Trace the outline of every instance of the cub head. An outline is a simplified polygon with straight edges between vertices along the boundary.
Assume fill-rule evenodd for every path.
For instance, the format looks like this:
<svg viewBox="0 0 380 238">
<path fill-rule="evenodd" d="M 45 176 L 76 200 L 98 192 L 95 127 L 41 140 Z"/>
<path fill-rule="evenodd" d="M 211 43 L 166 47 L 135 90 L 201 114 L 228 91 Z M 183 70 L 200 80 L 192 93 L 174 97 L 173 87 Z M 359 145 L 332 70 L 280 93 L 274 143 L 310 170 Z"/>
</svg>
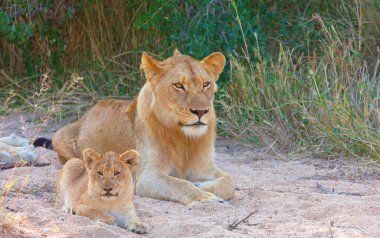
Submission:
<svg viewBox="0 0 380 238">
<path fill-rule="evenodd" d="M 161 62 L 153 58 L 147 54 L 143 53 L 141 67 L 145 74 L 147 80 L 144 89 L 152 93 L 149 104 L 150 110 L 152 110 L 160 123 L 169 128 L 178 127 L 187 137 L 199 137 L 205 134 L 211 125 L 215 123 L 215 114 L 213 106 L 214 93 L 216 92 L 217 88 L 216 82 L 225 65 L 226 60 L 222 53 L 213 53 L 200 61 L 196 60 L 189 56 L 183 55 L 176 49 L 173 56 Z"/>
<path fill-rule="evenodd" d="M 138 158 L 139 157 L 138 152 L 134 150 L 130 150 L 120 154 L 111 151 L 101 155 L 92 149 L 88 148 L 83 151 L 83 158 L 89 177 L 90 185 L 90 189 L 94 192 L 99 195 L 101 199 L 109 201 L 114 199 L 126 191 L 130 191 L 127 187 L 132 186 L 132 174 L 137 164 Z"/>
</svg>

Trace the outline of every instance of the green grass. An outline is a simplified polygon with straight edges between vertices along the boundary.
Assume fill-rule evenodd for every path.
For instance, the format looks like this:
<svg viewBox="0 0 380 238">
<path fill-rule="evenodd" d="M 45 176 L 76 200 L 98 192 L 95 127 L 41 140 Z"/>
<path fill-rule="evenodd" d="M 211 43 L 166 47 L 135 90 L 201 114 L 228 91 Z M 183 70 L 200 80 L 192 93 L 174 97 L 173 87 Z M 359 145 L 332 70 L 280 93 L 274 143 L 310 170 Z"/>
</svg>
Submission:
<svg viewBox="0 0 380 238">
<path fill-rule="evenodd" d="M 317 153 L 332 155 L 347 154 L 356 157 L 368 156 L 374 158 L 379 158 L 379 113 L 378 96 L 380 92 L 379 80 L 374 78 L 362 62 L 355 62 L 356 66 L 348 72 L 346 67 L 339 68 L 339 64 L 330 64 L 334 54 L 327 55 L 316 62 L 308 59 L 304 59 L 294 62 L 294 56 L 291 51 L 285 51 L 282 48 L 280 57 L 276 62 L 263 60 L 255 65 L 250 64 L 242 60 L 233 60 L 235 69 L 231 79 L 231 83 L 223 89 L 219 101 L 219 116 L 223 118 L 222 129 L 228 135 L 254 141 L 262 146 L 274 144 L 287 151 L 304 148 Z"/>
<path fill-rule="evenodd" d="M 374 67 L 370 69 L 365 59 L 361 56 L 360 45 L 356 45 L 349 41 L 342 41 L 343 33 L 336 30 L 333 25 L 327 28 L 322 20 L 317 14 L 314 19 L 320 23 L 324 34 L 320 37 L 318 46 L 312 54 L 303 55 L 295 49 L 286 49 L 280 45 L 277 59 L 265 59 L 258 47 L 252 56 L 258 59 L 254 64 L 249 58 L 240 57 L 236 55 L 230 55 L 232 71 L 230 82 L 222 91 L 219 102 L 219 112 L 223 119 L 222 128 L 227 135 L 242 138 L 247 141 L 252 141 L 262 146 L 275 145 L 280 148 L 290 151 L 305 149 L 324 156 L 338 156 L 343 154 L 360 158 L 366 157 L 380 159 L 380 110 L 379 106 L 380 84 L 378 68 L 380 61 L 377 57 Z"/>
</svg>

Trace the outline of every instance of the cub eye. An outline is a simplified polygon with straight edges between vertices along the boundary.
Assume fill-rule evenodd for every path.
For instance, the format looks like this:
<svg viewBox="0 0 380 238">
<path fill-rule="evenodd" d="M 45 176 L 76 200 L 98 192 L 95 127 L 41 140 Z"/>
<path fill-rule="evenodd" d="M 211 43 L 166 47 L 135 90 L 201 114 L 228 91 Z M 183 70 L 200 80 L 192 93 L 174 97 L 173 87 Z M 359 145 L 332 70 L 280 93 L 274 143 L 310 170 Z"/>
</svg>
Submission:
<svg viewBox="0 0 380 238">
<path fill-rule="evenodd" d="M 97 173 L 98 176 L 103 176 L 103 172 L 99 171 Z"/>
<path fill-rule="evenodd" d="M 203 84 L 203 88 L 205 89 L 209 87 L 210 87 L 210 82 L 206 82 L 204 83 Z"/>
<path fill-rule="evenodd" d="M 180 83 L 176 83 L 172 85 L 177 89 L 185 91 L 185 90 L 184 86 Z"/>
<path fill-rule="evenodd" d="M 120 174 L 119 170 L 118 172 L 117 170 L 115 173 L 114 171 L 114 176 L 119 176 Z"/>
</svg>

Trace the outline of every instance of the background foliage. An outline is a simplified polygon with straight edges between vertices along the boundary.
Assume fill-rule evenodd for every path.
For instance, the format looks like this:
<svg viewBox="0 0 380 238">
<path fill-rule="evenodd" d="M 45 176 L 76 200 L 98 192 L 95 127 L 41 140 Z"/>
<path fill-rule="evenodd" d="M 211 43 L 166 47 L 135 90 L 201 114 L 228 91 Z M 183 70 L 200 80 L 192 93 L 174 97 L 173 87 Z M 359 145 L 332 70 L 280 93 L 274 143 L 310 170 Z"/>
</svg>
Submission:
<svg viewBox="0 0 380 238">
<path fill-rule="evenodd" d="M 145 50 L 160 59 L 170 56 L 176 47 L 182 52 L 200 59 L 213 51 L 222 51 L 228 58 L 226 69 L 219 82 L 221 87 L 217 99 L 218 112 L 221 119 L 219 125 L 221 135 L 229 136 L 275 150 L 306 150 L 325 155 L 338 155 L 343 153 L 356 157 L 380 158 L 379 67 L 380 17 L 380 1 L 363 0 L 321 1 L 292 0 L 190 1 L 176 0 L 168 1 L 76 0 L 37 0 L 29 1 L 12 0 L 0 2 L 0 94 L 3 113 L 9 112 L 10 108 L 26 105 L 30 109 L 42 108 L 56 114 L 65 115 L 75 110 L 80 112 L 94 101 L 103 97 L 132 98 L 144 82 L 139 70 L 140 54 Z"/>
</svg>

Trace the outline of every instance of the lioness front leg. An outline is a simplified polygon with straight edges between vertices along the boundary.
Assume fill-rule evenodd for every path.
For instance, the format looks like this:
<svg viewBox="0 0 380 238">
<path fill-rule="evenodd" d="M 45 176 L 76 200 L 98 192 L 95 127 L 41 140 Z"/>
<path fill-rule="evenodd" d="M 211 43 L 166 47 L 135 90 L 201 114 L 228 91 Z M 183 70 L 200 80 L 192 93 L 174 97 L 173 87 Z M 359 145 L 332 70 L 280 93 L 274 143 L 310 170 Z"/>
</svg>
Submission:
<svg viewBox="0 0 380 238">
<path fill-rule="evenodd" d="M 198 202 L 224 202 L 223 199 L 209 192 L 204 191 L 198 188 L 193 184 L 187 180 L 181 179 L 166 175 L 162 173 L 158 172 L 142 172 L 140 175 L 136 184 L 136 194 L 142 196 L 149 197 L 157 199 L 168 200 L 179 202 L 185 205 L 191 205 Z"/>
<path fill-rule="evenodd" d="M 214 194 L 226 200 L 228 200 L 232 198 L 234 194 L 235 187 L 232 179 L 230 176 L 214 165 L 213 165 L 208 168 L 200 169 L 192 174 L 190 180 L 199 188 L 203 190 Z"/>
<path fill-rule="evenodd" d="M 77 215 L 84 216 L 96 221 L 100 221 L 105 223 L 111 225 L 115 224 L 115 220 L 114 217 L 107 213 L 101 210 L 90 208 L 87 207 L 82 205 L 79 205 L 77 208 L 77 212 L 76 210 Z"/>
</svg>

